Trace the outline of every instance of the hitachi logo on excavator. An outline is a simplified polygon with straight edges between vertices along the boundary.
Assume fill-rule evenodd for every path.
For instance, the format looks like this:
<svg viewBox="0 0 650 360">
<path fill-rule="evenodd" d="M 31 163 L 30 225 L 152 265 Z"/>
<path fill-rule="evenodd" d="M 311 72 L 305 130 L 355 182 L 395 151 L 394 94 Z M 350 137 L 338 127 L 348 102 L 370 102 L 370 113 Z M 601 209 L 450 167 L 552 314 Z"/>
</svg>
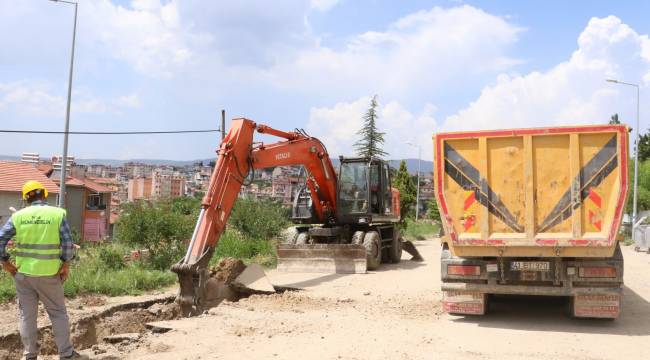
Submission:
<svg viewBox="0 0 650 360">
<path fill-rule="evenodd" d="M 291 153 L 289 152 L 285 152 L 283 153 L 279 153 L 275 155 L 275 160 L 279 160 L 288 159 L 291 157 Z"/>
</svg>

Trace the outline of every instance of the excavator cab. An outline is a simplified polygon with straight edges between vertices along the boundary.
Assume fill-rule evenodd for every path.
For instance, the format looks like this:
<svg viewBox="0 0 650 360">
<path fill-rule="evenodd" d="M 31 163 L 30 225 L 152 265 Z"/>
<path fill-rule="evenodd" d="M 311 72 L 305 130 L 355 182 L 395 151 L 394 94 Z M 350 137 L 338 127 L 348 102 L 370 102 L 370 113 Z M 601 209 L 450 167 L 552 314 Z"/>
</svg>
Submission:
<svg viewBox="0 0 650 360">
<path fill-rule="evenodd" d="M 391 180 L 388 162 L 380 159 L 360 157 L 354 158 L 348 158 L 340 157 L 340 164 L 338 174 L 337 204 L 338 208 L 336 219 L 338 224 L 367 224 L 375 222 L 396 222 L 400 221 L 399 204 L 399 191 L 391 187 Z M 308 188 L 306 184 L 298 189 L 294 195 L 292 210 L 292 221 L 297 224 L 313 224 L 318 222 L 312 204 L 312 197 Z"/>
<path fill-rule="evenodd" d="M 399 198 L 399 191 L 391 187 L 391 177 L 388 163 L 380 159 L 363 157 L 348 158 L 340 157 L 336 195 L 336 211 L 330 222 L 318 225 L 313 219 L 315 214 L 311 194 L 307 186 L 299 189 L 295 195 L 292 214 L 293 222 L 299 225 L 292 228 L 287 232 L 285 240 L 277 249 L 279 271 L 353 273 L 363 273 L 367 270 L 374 270 L 383 262 L 399 262 L 401 255 L 403 240 L 396 225 L 400 221 Z"/>
<path fill-rule="evenodd" d="M 340 157 L 340 161 L 337 204 L 338 208 L 337 221 L 342 224 L 369 224 L 375 222 L 399 222 L 399 205 L 393 202 L 395 190 L 391 186 L 391 181 L 388 163 L 380 159 L 370 158 L 348 158 Z"/>
</svg>

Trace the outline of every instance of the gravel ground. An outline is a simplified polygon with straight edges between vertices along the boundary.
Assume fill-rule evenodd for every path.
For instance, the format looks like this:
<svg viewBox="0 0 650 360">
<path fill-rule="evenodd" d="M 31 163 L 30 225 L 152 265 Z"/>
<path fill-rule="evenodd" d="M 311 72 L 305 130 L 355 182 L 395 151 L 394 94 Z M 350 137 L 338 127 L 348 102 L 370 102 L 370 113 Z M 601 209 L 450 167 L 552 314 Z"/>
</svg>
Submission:
<svg viewBox="0 0 650 360">
<path fill-rule="evenodd" d="M 129 359 L 431 359 L 646 359 L 645 347 L 650 340 L 650 255 L 635 252 L 629 247 L 623 248 L 626 264 L 626 287 L 621 318 L 617 320 L 578 320 L 567 318 L 564 311 L 566 302 L 561 298 L 502 297 L 494 300 L 490 314 L 483 317 L 462 317 L 443 314 L 440 309 L 439 241 L 421 241 L 416 244 L 427 261 L 420 263 L 408 261 L 406 253 L 401 264 L 383 266 L 381 270 L 361 275 L 286 274 L 271 272 L 269 276 L 274 284 L 303 288 L 305 290 L 269 296 L 254 296 L 235 303 L 225 302 L 202 317 L 162 322 L 173 330 L 163 334 L 147 334 L 142 337 L 141 345 L 120 356 Z"/>
</svg>

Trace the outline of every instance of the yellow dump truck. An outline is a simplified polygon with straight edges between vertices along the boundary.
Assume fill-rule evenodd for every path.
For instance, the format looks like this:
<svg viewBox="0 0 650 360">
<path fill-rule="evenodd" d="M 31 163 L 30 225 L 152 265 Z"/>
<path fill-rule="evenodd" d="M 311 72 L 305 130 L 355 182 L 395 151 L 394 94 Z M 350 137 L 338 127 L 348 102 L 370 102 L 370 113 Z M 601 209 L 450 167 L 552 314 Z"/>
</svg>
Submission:
<svg viewBox="0 0 650 360">
<path fill-rule="evenodd" d="M 442 244 L 441 270 L 444 309 L 449 313 L 483 315 L 486 311 L 489 294 L 508 294 L 562 296 L 570 297 L 572 315 L 576 317 L 615 318 L 619 315 L 623 281 L 623 260 L 617 236 L 624 208 L 628 186 L 628 127 L 621 125 L 607 125 L 443 133 L 434 136 L 435 167 L 434 172 L 435 192 L 445 232 Z"/>
</svg>

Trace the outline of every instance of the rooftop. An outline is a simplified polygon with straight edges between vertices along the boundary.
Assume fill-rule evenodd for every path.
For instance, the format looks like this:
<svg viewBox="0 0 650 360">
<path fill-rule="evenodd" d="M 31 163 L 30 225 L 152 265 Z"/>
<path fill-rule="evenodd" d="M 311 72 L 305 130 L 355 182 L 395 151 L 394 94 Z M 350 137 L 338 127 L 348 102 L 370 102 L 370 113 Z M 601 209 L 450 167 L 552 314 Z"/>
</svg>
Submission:
<svg viewBox="0 0 650 360">
<path fill-rule="evenodd" d="M 97 183 L 91 180 L 87 179 L 81 179 L 74 177 L 66 177 L 66 186 L 73 186 L 84 187 L 94 192 L 99 193 L 111 193 L 113 190 L 106 186 Z M 53 180 L 58 184 L 61 181 L 57 178 Z"/>
<path fill-rule="evenodd" d="M 0 191 L 15 192 L 22 192 L 22 187 L 28 180 L 35 180 L 41 182 L 50 193 L 58 194 L 59 190 L 58 186 L 44 174 L 32 164 L 8 161 L 0 161 Z"/>
</svg>

